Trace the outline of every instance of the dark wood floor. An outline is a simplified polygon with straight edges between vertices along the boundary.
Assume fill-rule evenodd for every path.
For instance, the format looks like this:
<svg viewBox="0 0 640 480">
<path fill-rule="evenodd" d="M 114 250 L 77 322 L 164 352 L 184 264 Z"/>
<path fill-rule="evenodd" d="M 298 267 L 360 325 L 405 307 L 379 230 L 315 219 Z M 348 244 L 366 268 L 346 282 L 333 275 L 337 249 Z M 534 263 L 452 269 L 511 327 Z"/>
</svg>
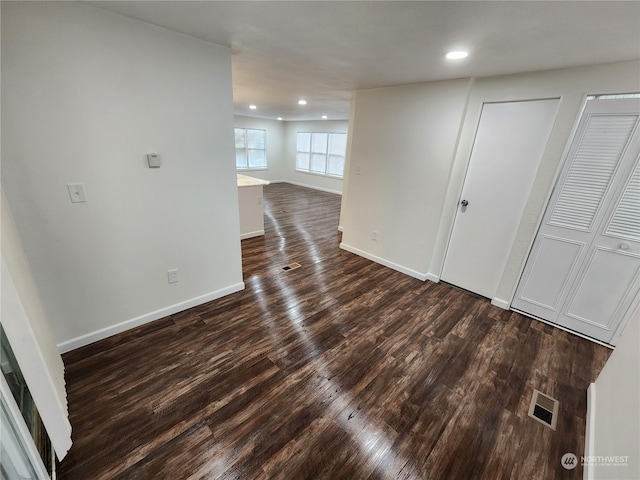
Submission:
<svg viewBox="0 0 640 480">
<path fill-rule="evenodd" d="M 445 285 L 419 281 L 339 249 L 339 196 L 283 184 L 265 187 L 265 237 L 243 240 L 244 291 L 64 354 L 74 445 L 60 467 L 63 480 L 136 479 L 529 479 L 582 478 L 581 466 L 569 472 L 560 466 L 563 453 L 583 454 L 587 387 L 596 377 L 610 353 L 607 349 L 512 312 L 501 310 L 484 300 Z M 555 432 L 526 416 L 533 388 L 561 400 L 559 423 Z M 279 268 L 295 261 L 302 267 L 286 272 Z"/>
</svg>

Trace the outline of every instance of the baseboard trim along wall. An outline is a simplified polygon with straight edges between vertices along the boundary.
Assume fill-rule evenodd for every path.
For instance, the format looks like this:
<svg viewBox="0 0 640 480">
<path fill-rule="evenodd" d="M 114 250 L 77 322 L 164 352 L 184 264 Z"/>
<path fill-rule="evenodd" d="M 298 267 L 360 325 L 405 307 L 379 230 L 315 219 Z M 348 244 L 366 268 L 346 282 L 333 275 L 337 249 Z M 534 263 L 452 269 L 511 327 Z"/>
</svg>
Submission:
<svg viewBox="0 0 640 480">
<path fill-rule="evenodd" d="M 351 253 L 361 256 L 369 260 L 405 274 L 422 281 L 427 280 L 427 274 L 421 273 L 403 266 L 374 255 L 351 246 L 344 243 L 340 243 L 340 248 Z"/>
<path fill-rule="evenodd" d="M 595 434 L 596 396 L 596 383 L 591 383 L 587 391 L 587 410 L 586 419 L 585 442 L 585 457 L 591 457 L 595 455 Z M 583 480 L 594 480 L 594 472 L 588 461 L 583 466 Z"/>
<path fill-rule="evenodd" d="M 440 278 L 438 275 L 428 272 L 426 275 L 426 279 L 435 283 L 439 283 L 440 282 Z"/>
<path fill-rule="evenodd" d="M 321 187 L 313 185 L 305 184 L 303 183 L 290 180 L 285 180 L 284 183 L 287 183 L 298 186 L 308 188 L 325 192 L 340 195 L 342 195 L 342 192 Z"/>
<path fill-rule="evenodd" d="M 507 301 L 496 297 L 495 297 L 491 300 L 491 304 L 505 310 L 509 310 L 510 306 L 510 302 Z"/>
<path fill-rule="evenodd" d="M 264 230 L 260 230 L 258 231 L 250 232 L 243 234 L 241 234 L 240 239 L 242 240 L 259 236 L 261 236 L 265 235 L 265 231 Z"/>
<path fill-rule="evenodd" d="M 245 287 L 244 281 L 225 288 L 196 297 L 128 320 L 63 342 L 57 345 L 59 351 L 62 354 L 125 331 L 185 310 L 228 295 L 243 290 Z"/>
</svg>

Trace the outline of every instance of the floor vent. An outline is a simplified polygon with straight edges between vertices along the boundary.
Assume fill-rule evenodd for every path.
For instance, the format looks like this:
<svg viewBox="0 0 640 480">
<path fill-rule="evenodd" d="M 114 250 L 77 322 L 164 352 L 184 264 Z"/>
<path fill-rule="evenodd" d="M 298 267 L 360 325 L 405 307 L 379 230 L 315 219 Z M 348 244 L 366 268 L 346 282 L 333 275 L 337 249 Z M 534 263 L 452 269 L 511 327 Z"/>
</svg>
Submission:
<svg viewBox="0 0 640 480">
<path fill-rule="evenodd" d="M 556 425 L 559 406 L 559 402 L 556 400 L 543 394 L 535 389 L 533 395 L 529 409 L 528 415 L 534 419 L 556 431 Z"/>
<path fill-rule="evenodd" d="M 301 265 L 297 263 L 293 262 L 295 263 L 292 263 L 283 267 L 282 268 L 283 271 L 287 271 L 299 268 Z"/>
</svg>

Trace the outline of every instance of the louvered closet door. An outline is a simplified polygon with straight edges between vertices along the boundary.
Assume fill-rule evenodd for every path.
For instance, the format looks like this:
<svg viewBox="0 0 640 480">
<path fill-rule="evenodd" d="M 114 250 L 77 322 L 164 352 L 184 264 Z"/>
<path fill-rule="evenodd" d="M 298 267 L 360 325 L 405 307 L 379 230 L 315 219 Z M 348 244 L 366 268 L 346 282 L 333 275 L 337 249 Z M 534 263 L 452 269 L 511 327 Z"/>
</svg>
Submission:
<svg viewBox="0 0 640 480">
<path fill-rule="evenodd" d="M 605 342 L 615 343 L 616 330 L 628 317 L 640 299 L 638 292 L 640 288 L 640 100 L 636 99 L 590 100 L 585 110 L 525 268 L 512 307 Z"/>
</svg>

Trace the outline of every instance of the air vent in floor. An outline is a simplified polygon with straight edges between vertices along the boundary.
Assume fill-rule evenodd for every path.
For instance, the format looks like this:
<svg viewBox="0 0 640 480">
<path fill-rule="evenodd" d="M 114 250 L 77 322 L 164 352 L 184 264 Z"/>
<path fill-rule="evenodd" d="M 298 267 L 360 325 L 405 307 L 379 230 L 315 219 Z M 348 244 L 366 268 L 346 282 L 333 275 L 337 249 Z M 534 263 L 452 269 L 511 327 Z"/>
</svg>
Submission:
<svg viewBox="0 0 640 480">
<path fill-rule="evenodd" d="M 537 390 L 534 391 L 529 409 L 528 415 L 543 424 L 555 430 L 556 430 L 556 425 L 559 406 L 559 402 L 552 398 L 543 394 Z"/>
<path fill-rule="evenodd" d="M 297 263 L 293 262 L 295 263 L 292 263 L 283 267 L 282 268 L 283 271 L 287 271 L 299 268 L 301 265 Z"/>
</svg>

